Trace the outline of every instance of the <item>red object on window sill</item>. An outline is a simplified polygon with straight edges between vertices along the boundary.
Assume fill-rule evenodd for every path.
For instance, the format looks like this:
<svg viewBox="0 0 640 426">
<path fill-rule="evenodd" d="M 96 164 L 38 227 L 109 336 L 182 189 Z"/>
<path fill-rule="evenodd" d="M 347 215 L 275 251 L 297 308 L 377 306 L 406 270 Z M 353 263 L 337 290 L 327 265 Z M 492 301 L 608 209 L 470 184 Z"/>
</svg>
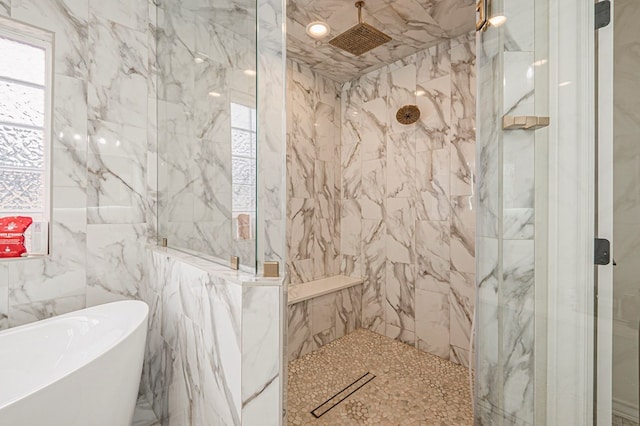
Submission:
<svg viewBox="0 0 640 426">
<path fill-rule="evenodd" d="M 29 217 L 13 216 L 0 218 L 0 258 L 6 258 L 21 257 L 26 255 L 27 251 L 24 245 L 24 233 L 33 222 L 32 218 Z"/>
</svg>

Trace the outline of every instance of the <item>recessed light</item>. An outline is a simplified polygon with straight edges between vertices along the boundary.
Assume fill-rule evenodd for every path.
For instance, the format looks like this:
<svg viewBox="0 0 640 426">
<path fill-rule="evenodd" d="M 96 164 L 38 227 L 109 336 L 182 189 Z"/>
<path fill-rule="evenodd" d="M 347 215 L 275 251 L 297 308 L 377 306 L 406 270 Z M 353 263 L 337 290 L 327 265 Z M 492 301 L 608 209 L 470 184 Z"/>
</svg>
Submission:
<svg viewBox="0 0 640 426">
<path fill-rule="evenodd" d="M 213 91 L 212 91 L 208 93 L 210 95 L 208 96 L 215 97 L 220 97 L 221 95 L 220 93 Z"/>
<path fill-rule="evenodd" d="M 244 74 L 248 76 L 254 76 L 256 75 L 256 71 L 255 70 L 247 69 L 245 71 L 244 69 Z"/>
<path fill-rule="evenodd" d="M 417 90 L 415 93 L 415 95 L 419 97 L 422 96 L 426 95 L 426 92 L 423 90 Z"/>
<path fill-rule="evenodd" d="M 201 52 L 195 52 L 193 61 L 198 64 L 204 63 L 208 58 L 209 57 L 205 54 Z"/>
<path fill-rule="evenodd" d="M 506 16 L 502 15 L 496 15 L 489 19 L 490 24 L 495 27 L 498 27 L 502 25 L 506 22 L 507 19 Z"/>
<path fill-rule="evenodd" d="M 320 39 L 325 37 L 329 34 L 330 30 L 329 25 L 324 22 L 320 21 L 314 21 L 307 25 L 306 30 L 307 34 L 311 37 L 316 39 Z"/>
</svg>

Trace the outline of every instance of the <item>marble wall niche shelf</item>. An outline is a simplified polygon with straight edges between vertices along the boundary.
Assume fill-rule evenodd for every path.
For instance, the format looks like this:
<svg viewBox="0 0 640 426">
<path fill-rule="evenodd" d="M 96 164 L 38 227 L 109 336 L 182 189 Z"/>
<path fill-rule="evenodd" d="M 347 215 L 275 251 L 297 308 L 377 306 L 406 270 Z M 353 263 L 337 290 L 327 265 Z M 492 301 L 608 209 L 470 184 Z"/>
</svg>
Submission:
<svg viewBox="0 0 640 426">
<path fill-rule="evenodd" d="M 549 125 L 550 121 L 549 117 L 535 116 L 515 116 L 505 115 L 503 118 L 503 130 L 536 130 Z"/>
<path fill-rule="evenodd" d="M 292 285 L 288 290 L 288 305 L 294 304 L 351 287 L 364 283 L 362 278 L 342 276 L 340 275 L 331 277 L 322 279 L 300 284 Z"/>
</svg>

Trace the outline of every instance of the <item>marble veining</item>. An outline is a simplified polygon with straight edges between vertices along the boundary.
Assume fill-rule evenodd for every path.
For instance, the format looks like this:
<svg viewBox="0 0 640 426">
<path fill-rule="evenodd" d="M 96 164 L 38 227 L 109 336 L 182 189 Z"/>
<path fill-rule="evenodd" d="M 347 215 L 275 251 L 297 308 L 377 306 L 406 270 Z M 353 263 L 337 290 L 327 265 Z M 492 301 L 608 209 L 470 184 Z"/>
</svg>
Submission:
<svg viewBox="0 0 640 426">
<path fill-rule="evenodd" d="M 473 26 L 474 2 L 469 0 L 443 1 L 398 0 L 391 2 L 387 0 L 368 0 L 363 11 L 364 21 L 393 37 L 391 42 L 357 57 L 329 45 L 328 41 L 357 23 L 357 11 L 352 2 L 340 2 L 325 0 L 289 0 L 287 4 L 287 53 L 290 58 L 334 80 L 342 83 L 428 48 L 471 31 Z M 325 22 L 331 27 L 331 33 L 327 38 L 320 40 L 311 39 L 304 31 L 308 23 L 319 20 Z"/>
<path fill-rule="evenodd" d="M 235 276 L 229 271 L 218 273 L 225 269 L 196 257 L 171 250 L 151 248 L 146 251 L 146 266 L 150 272 L 140 289 L 140 297 L 150 305 L 150 316 L 147 346 L 141 390 L 162 422 L 171 425 L 226 424 L 230 425 L 251 424 L 276 424 L 280 414 L 278 407 L 281 368 L 280 343 L 280 314 L 284 301 L 282 287 L 277 283 L 243 282 L 243 274 Z M 261 423 L 255 416 L 256 410 L 264 415 Z"/>
<path fill-rule="evenodd" d="M 475 300 L 475 187 L 475 39 L 472 33 L 443 42 L 346 83 L 342 86 L 342 148 L 341 237 L 342 273 L 365 277 L 363 289 L 363 327 L 394 338 L 455 362 L 467 365 L 471 324 Z M 407 104 L 418 104 L 422 114 L 419 122 L 408 126 L 399 124 L 395 118 L 396 109 Z"/>
<path fill-rule="evenodd" d="M 339 84 L 289 59 L 287 66 L 287 226 L 286 240 L 288 259 L 287 264 L 288 278 L 291 284 L 296 284 L 333 276 L 339 274 L 340 232 L 340 215 L 346 211 L 339 208 L 340 178 L 340 165 L 339 161 L 341 136 L 340 127 L 341 106 Z"/>
<path fill-rule="evenodd" d="M 146 276 L 144 265 L 144 246 L 154 234 L 154 192 L 150 188 L 155 168 L 149 168 L 149 152 L 155 151 L 155 95 L 147 90 L 154 86 L 151 71 L 155 55 L 155 41 L 149 19 L 156 11 L 155 3 L 144 0 L 108 2 L 63 0 L 55 2 L 42 2 L 30 0 L 15 0 L 11 2 L 0 1 L 0 14 L 55 33 L 54 59 L 54 97 L 52 116 L 52 179 L 51 254 L 45 258 L 3 262 L 0 268 L 0 329 L 30 322 L 118 299 L 138 297 L 140 283 Z"/>
<path fill-rule="evenodd" d="M 523 131 L 505 132 L 497 126 L 503 114 L 532 114 L 536 112 L 534 100 L 536 66 L 534 62 L 534 2 L 526 0 L 496 4 L 507 18 L 507 23 L 498 31 L 491 29 L 480 36 L 478 47 L 478 88 L 478 176 L 477 253 L 476 262 L 478 274 L 476 278 L 478 296 L 477 319 L 477 423 L 482 425 L 505 424 L 533 425 L 545 421 L 536 417 L 534 388 L 535 372 L 535 243 L 535 144 L 536 133 Z M 469 311 L 467 300 L 469 278 L 465 269 L 470 262 L 465 257 L 466 246 L 462 244 L 459 248 L 455 297 L 459 299 L 463 314 Z M 462 220 L 456 220 L 461 243 L 468 242 Z M 460 329 L 457 338 L 465 339 Z M 464 213 L 457 213 L 461 219 Z"/>
<path fill-rule="evenodd" d="M 232 204 L 234 177 L 230 159 L 232 155 L 232 102 L 260 110 L 258 116 L 261 121 L 268 113 L 256 99 L 257 88 L 255 76 L 245 74 L 244 70 L 257 70 L 255 28 L 244 24 L 256 20 L 256 9 L 245 2 L 239 2 L 232 8 L 204 1 L 184 3 L 169 0 L 158 7 L 158 17 L 154 30 L 157 45 L 155 55 L 154 70 L 156 74 L 154 91 L 157 95 L 158 137 L 157 155 L 158 163 L 157 201 L 159 234 L 168 240 L 170 246 L 197 252 L 224 262 L 232 255 L 239 255 L 242 266 L 255 267 L 255 239 L 243 240 L 236 238 Z M 257 138 L 269 136 L 269 125 L 260 122 Z M 273 179 L 271 174 L 262 174 L 260 189 Z M 266 202 L 277 204 L 277 199 L 260 193 L 259 198 Z M 252 149 L 266 149 L 270 147 L 261 140 Z M 262 222 L 254 232 L 254 237 L 265 228 Z M 275 74 L 264 78 L 275 84 Z M 262 214 L 260 218 L 271 219 L 273 214 Z M 250 173 L 255 179 L 257 171 L 255 166 Z M 275 93 L 265 96 L 275 100 Z M 266 160 L 268 152 L 260 158 Z"/>
</svg>

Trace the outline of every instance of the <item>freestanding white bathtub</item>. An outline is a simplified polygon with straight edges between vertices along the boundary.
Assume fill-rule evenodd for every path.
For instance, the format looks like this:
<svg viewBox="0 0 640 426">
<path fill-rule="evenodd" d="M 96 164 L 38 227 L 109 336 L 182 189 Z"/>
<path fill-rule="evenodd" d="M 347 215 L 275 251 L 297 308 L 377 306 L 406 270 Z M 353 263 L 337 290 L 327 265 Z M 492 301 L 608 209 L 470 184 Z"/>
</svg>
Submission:
<svg viewBox="0 0 640 426">
<path fill-rule="evenodd" d="M 142 301 L 120 301 L 82 310 L 0 332 L 0 426 L 130 426 L 135 407 L 143 360 L 147 326 L 148 306 Z"/>
</svg>

